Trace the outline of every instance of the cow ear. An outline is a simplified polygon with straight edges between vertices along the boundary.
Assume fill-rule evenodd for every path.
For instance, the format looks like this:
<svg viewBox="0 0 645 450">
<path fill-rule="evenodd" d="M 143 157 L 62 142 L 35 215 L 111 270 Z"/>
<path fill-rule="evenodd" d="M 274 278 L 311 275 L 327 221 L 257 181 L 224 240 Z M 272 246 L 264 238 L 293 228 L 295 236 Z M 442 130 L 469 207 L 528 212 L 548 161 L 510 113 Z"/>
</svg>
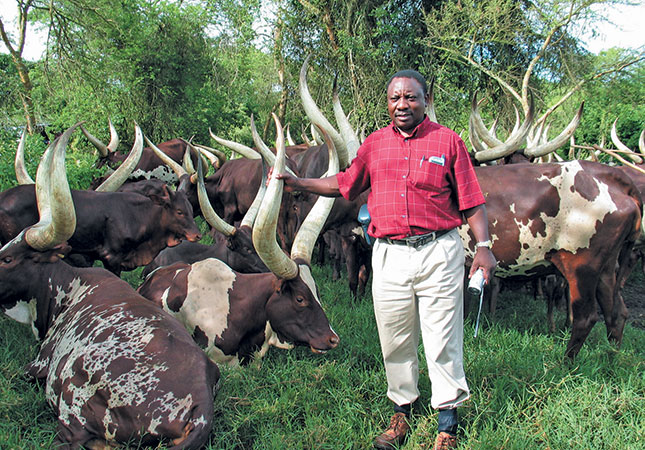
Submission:
<svg viewBox="0 0 645 450">
<path fill-rule="evenodd" d="M 275 283 L 275 292 L 281 295 L 286 287 L 286 284 L 287 280 L 281 278 L 277 278 L 276 282 Z"/>
<path fill-rule="evenodd" d="M 34 259 L 39 263 L 54 263 L 62 259 L 71 251 L 71 247 L 65 242 L 48 250 L 39 252 L 36 253 Z"/>
<path fill-rule="evenodd" d="M 170 203 L 170 191 L 167 185 L 163 184 L 165 185 L 161 188 L 161 194 L 159 195 L 151 195 L 150 198 L 153 202 L 161 206 L 166 205 Z"/>
</svg>

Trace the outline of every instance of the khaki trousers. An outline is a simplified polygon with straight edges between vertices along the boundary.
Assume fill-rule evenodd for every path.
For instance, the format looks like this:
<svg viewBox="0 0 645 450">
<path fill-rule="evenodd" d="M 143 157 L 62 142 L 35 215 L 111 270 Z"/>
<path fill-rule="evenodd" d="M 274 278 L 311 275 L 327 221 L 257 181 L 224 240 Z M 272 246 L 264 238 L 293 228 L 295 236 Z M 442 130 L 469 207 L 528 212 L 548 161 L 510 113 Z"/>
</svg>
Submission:
<svg viewBox="0 0 645 450">
<path fill-rule="evenodd" d="M 418 248 L 386 243 L 382 240 L 377 240 L 374 245 L 372 258 L 373 276 L 372 292 L 376 319 L 388 384 L 387 397 L 398 405 L 413 403 L 419 396 L 418 383 L 419 366 L 418 361 L 419 334 L 421 334 L 432 388 L 431 404 L 434 409 L 455 408 L 469 398 L 469 390 L 463 368 L 463 297 L 464 251 L 462 242 L 457 231 L 453 230 L 445 235 Z"/>
</svg>

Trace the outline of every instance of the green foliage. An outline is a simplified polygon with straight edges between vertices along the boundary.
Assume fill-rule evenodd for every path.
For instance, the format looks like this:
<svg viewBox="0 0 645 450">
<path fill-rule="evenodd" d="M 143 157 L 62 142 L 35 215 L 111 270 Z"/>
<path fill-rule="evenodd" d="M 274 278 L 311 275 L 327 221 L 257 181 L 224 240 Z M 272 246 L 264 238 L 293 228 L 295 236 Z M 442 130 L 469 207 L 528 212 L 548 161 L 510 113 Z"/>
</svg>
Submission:
<svg viewBox="0 0 645 450">
<path fill-rule="evenodd" d="M 22 92 L 22 88 L 17 71 L 10 55 L 6 54 L 0 54 L 0 72 L 2 75 L 0 78 L 0 110 L 3 114 L 0 117 L 1 124 L 5 125 L 13 121 L 23 112 L 19 93 Z"/>
<path fill-rule="evenodd" d="M 604 138 L 607 147 L 614 148 L 610 138 L 610 131 L 613 123 L 617 120 L 616 126 L 618 136 L 623 143 L 633 150 L 638 150 L 638 141 L 640 134 L 645 128 L 645 86 L 643 82 L 645 78 L 645 61 L 641 60 L 629 70 L 600 79 L 589 85 L 585 88 L 578 98 L 585 101 L 584 119 L 576 132 L 576 141 L 590 144 L 600 144 Z M 595 63 L 602 67 L 609 60 L 613 60 L 620 56 L 621 50 L 613 49 L 600 55 Z"/>
</svg>

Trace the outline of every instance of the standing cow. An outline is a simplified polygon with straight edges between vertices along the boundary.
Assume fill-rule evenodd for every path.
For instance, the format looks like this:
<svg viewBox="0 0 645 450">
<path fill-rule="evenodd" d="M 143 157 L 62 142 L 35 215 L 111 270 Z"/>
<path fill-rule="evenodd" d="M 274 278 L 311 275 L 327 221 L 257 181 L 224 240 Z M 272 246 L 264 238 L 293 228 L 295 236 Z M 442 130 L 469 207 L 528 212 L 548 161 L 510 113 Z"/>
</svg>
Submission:
<svg viewBox="0 0 645 450">
<path fill-rule="evenodd" d="M 574 357 L 579 351 L 594 324 L 598 320 L 597 303 L 601 306 L 610 339 L 620 345 L 627 313 L 620 291 L 621 282 L 626 276 L 626 263 L 636 240 L 642 236 L 643 229 L 642 200 L 632 181 L 616 168 L 585 161 L 572 161 L 564 163 L 542 164 L 516 164 L 475 168 L 479 182 L 486 198 L 493 252 L 500 263 L 495 274 L 503 278 L 534 277 L 560 272 L 567 280 L 573 317 L 572 332 L 566 351 L 567 356 Z M 474 255 L 474 241 L 466 225 L 459 229 L 469 258 Z"/>
<path fill-rule="evenodd" d="M 101 268 L 75 268 L 60 261 L 71 248 L 64 242 L 75 232 L 76 216 L 64 166 L 65 148 L 74 126 L 49 146 L 39 167 L 37 178 L 38 205 L 41 215 L 38 223 L 26 229 L 0 249 L 0 308 L 13 318 L 30 325 L 42 343 L 37 357 L 28 367 L 28 373 L 35 378 L 44 379 L 46 398 L 58 415 L 58 433 L 55 441 L 63 448 L 102 448 L 135 441 L 143 445 L 166 445 L 173 449 L 199 449 L 206 443 L 212 427 L 214 390 L 219 378 L 219 370 L 194 343 L 183 327 L 173 318 L 136 293 L 126 282 Z"/>
</svg>

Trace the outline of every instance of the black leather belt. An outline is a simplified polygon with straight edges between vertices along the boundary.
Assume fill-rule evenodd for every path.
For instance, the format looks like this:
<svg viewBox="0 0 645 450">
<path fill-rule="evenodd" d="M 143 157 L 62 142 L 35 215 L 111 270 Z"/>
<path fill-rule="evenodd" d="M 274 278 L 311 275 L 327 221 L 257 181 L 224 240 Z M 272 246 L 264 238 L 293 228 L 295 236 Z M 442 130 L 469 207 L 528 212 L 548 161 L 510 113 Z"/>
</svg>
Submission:
<svg viewBox="0 0 645 450">
<path fill-rule="evenodd" d="M 441 230 L 435 231 L 421 235 L 414 236 L 401 239 L 381 238 L 379 239 L 390 244 L 399 245 L 405 245 L 410 247 L 417 248 L 437 239 L 453 230 L 451 228 L 446 230 Z"/>
</svg>

